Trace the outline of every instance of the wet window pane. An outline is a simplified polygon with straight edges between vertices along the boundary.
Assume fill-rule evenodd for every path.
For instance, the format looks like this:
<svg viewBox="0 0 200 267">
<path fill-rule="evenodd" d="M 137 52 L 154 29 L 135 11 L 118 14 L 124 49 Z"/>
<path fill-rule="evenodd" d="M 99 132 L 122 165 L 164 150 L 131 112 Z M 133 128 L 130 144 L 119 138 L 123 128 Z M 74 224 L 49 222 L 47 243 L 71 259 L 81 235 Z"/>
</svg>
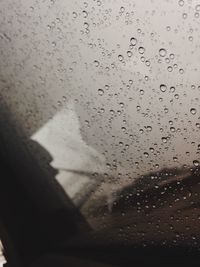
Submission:
<svg viewBox="0 0 200 267">
<path fill-rule="evenodd" d="M 97 238 L 112 241 L 147 245 L 157 243 L 161 244 L 199 246 L 199 191 L 200 112 L 199 105 L 200 81 L 200 55 L 199 42 L 200 4 L 195 0 L 164 1 L 160 2 L 151 0 L 137 1 L 93 0 L 79 1 L 59 0 L 29 1 L 3 0 L 0 4 L 0 101 L 8 138 L 12 137 L 12 131 L 8 131 L 10 123 L 23 140 L 23 144 L 45 172 L 47 176 L 51 174 L 50 167 L 56 171 L 55 178 L 62 187 L 71 201 L 79 210 L 90 226 Z M 30 142 L 37 143 L 51 158 L 34 149 Z"/>
</svg>

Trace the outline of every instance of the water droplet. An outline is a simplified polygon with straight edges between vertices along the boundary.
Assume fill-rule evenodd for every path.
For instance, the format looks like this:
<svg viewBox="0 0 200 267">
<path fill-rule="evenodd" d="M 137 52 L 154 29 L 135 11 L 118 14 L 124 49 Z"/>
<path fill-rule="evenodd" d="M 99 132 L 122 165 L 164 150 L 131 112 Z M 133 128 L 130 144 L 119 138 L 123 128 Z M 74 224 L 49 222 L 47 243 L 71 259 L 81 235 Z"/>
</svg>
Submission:
<svg viewBox="0 0 200 267">
<path fill-rule="evenodd" d="M 199 4 L 195 6 L 195 10 L 198 11 L 200 11 L 200 4 Z"/>
<path fill-rule="evenodd" d="M 166 106 L 164 109 L 165 114 L 166 113 L 170 112 L 169 111 L 169 110 Z"/>
<path fill-rule="evenodd" d="M 73 12 L 72 14 L 73 18 L 77 18 L 77 16 L 78 16 L 76 12 Z"/>
<path fill-rule="evenodd" d="M 165 57 L 165 61 L 168 65 L 170 61 L 170 59 L 168 57 L 166 59 Z"/>
<path fill-rule="evenodd" d="M 87 18 L 88 16 L 88 15 L 87 11 L 83 10 L 82 13 L 84 18 Z"/>
<path fill-rule="evenodd" d="M 138 50 L 140 54 L 143 54 L 145 52 L 145 48 L 143 47 L 139 47 Z"/>
<path fill-rule="evenodd" d="M 161 92 L 165 92 L 167 90 L 167 86 L 165 84 L 161 84 L 160 87 Z"/>
<path fill-rule="evenodd" d="M 85 120 L 85 124 L 89 127 L 89 123 L 90 124 L 88 120 Z"/>
<path fill-rule="evenodd" d="M 167 143 L 167 138 L 166 137 L 162 137 L 162 141 L 163 143 Z"/>
<path fill-rule="evenodd" d="M 173 86 L 170 87 L 170 92 L 173 93 L 175 92 L 175 87 Z"/>
<path fill-rule="evenodd" d="M 179 94 L 176 94 L 174 95 L 175 99 L 179 99 Z"/>
<path fill-rule="evenodd" d="M 141 58 L 142 63 L 143 62 L 145 61 L 145 57 L 143 55 Z"/>
<path fill-rule="evenodd" d="M 167 31 L 170 31 L 171 29 L 170 25 L 169 27 L 168 25 L 166 28 Z"/>
<path fill-rule="evenodd" d="M 98 93 L 101 97 L 104 93 L 104 90 L 102 89 L 98 89 Z"/>
<path fill-rule="evenodd" d="M 118 57 L 119 61 L 123 61 L 123 59 L 124 59 L 122 55 L 118 55 Z"/>
<path fill-rule="evenodd" d="M 197 111 L 196 110 L 195 108 L 191 108 L 190 111 L 191 114 L 194 115 L 195 115 Z"/>
<path fill-rule="evenodd" d="M 179 73 L 182 74 L 184 73 L 184 70 L 183 69 L 179 69 Z"/>
<path fill-rule="evenodd" d="M 159 54 L 161 57 L 165 57 L 167 53 L 166 49 L 162 48 L 159 50 Z"/>
<path fill-rule="evenodd" d="M 168 66 L 167 69 L 169 72 L 172 72 L 173 70 L 172 66 Z"/>
<path fill-rule="evenodd" d="M 179 6 L 183 7 L 182 6 L 184 5 L 184 1 L 183 0 L 179 0 L 178 2 Z"/>
<path fill-rule="evenodd" d="M 200 128 L 200 123 L 196 123 L 196 127 L 199 128 Z"/>
<path fill-rule="evenodd" d="M 133 37 L 130 39 L 130 42 L 133 47 L 134 46 L 137 44 L 137 39 Z"/>
<path fill-rule="evenodd" d="M 193 164 L 195 167 L 199 166 L 199 161 L 198 160 L 194 160 L 193 163 Z"/>
<path fill-rule="evenodd" d="M 123 13 L 125 10 L 126 9 L 122 6 L 121 8 L 120 6 L 120 11 Z"/>
<path fill-rule="evenodd" d="M 151 132 L 152 131 L 152 127 L 150 126 L 148 126 L 146 127 L 148 132 Z"/>
<path fill-rule="evenodd" d="M 193 40 L 193 36 L 189 36 L 188 39 L 188 40 L 192 42 Z"/>
<path fill-rule="evenodd" d="M 183 19 L 186 19 L 187 17 L 187 13 L 183 13 L 182 15 Z"/>
<path fill-rule="evenodd" d="M 144 90 L 141 89 L 140 91 L 140 95 L 144 95 Z"/>
<path fill-rule="evenodd" d="M 90 30 L 87 28 L 89 28 L 89 24 L 86 22 L 84 22 L 84 27 L 86 30 Z"/>
<path fill-rule="evenodd" d="M 88 3 L 86 2 L 84 2 L 84 7 L 87 8 L 88 7 Z"/>
<path fill-rule="evenodd" d="M 123 142 L 121 141 L 120 140 L 119 144 L 122 148 L 123 145 Z"/>
<path fill-rule="evenodd" d="M 152 147 L 150 147 L 149 150 L 153 153 L 154 152 L 154 148 Z"/>
<path fill-rule="evenodd" d="M 63 100 L 64 102 L 68 99 L 67 98 L 66 96 L 63 96 Z"/>
<path fill-rule="evenodd" d="M 130 51 L 131 50 L 127 51 L 127 56 L 130 57 L 132 56 L 132 52 Z"/>
<path fill-rule="evenodd" d="M 145 130 L 141 129 L 138 131 L 142 134 L 144 131 Z"/>
<path fill-rule="evenodd" d="M 146 66 L 150 66 L 150 61 L 148 60 L 145 61 Z"/>
<path fill-rule="evenodd" d="M 54 47 L 56 47 L 56 42 L 54 40 L 52 43 L 53 48 Z"/>
<path fill-rule="evenodd" d="M 95 67 L 98 67 L 99 65 L 99 61 L 95 60 L 94 63 Z"/>
</svg>

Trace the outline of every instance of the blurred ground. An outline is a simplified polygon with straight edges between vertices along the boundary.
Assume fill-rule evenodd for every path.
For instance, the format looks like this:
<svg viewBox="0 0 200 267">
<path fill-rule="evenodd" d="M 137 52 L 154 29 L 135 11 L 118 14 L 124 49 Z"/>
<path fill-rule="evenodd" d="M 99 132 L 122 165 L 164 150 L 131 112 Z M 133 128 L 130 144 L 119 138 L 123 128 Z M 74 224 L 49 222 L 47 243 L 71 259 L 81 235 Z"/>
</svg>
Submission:
<svg viewBox="0 0 200 267">
<path fill-rule="evenodd" d="M 142 177 L 132 184 L 122 186 L 120 190 L 115 193 L 111 211 L 108 207 L 108 197 L 102 187 L 107 186 L 104 184 L 99 187 L 98 191 L 94 192 L 90 199 L 82 208 L 82 212 L 86 217 L 89 223 L 92 227 L 94 231 L 91 235 L 95 236 L 95 241 L 104 244 L 132 244 L 145 246 L 150 245 L 179 246 L 198 247 L 200 243 L 199 226 L 200 228 L 200 203 L 199 199 L 200 189 L 200 173 L 198 169 L 186 169 L 182 169 L 172 170 L 168 169 L 162 170 L 158 173 L 148 174 L 144 177 Z M 152 177 L 158 177 L 153 182 Z"/>
</svg>

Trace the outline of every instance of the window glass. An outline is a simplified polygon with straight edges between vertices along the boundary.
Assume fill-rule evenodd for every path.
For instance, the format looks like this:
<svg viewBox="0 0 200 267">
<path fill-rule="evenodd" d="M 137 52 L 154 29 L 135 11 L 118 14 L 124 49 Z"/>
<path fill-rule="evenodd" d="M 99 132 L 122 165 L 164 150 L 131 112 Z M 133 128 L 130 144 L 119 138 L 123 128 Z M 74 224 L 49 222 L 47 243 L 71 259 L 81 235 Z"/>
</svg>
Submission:
<svg viewBox="0 0 200 267">
<path fill-rule="evenodd" d="M 104 238 L 102 234 L 114 241 L 151 243 L 176 244 L 185 242 L 194 246 L 198 245 L 199 207 L 199 190 L 200 113 L 199 104 L 200 82 L 199 78 L 200 66 L 199 32 L 200 14 L 200 2 L 193 0 L 165 1 L 145 0 L 86 0 L 82 1 L 60 0 L 27 1 L 3 0 L 0 4 L 0 94 L 2 107 L 6 108 L 12 116 L 12 122 L 19 134 L 37 143 L 52 156 L 50 165 L 58 172 L 55 178 L 63 188 L 74 204 L 81 212 L 99 238 Z M 31 147 L 31 152 L 43 169 L 48 169 L 44 158 Z M 24 145 L 29 147 L 29 141 Z"/>
</svg>

